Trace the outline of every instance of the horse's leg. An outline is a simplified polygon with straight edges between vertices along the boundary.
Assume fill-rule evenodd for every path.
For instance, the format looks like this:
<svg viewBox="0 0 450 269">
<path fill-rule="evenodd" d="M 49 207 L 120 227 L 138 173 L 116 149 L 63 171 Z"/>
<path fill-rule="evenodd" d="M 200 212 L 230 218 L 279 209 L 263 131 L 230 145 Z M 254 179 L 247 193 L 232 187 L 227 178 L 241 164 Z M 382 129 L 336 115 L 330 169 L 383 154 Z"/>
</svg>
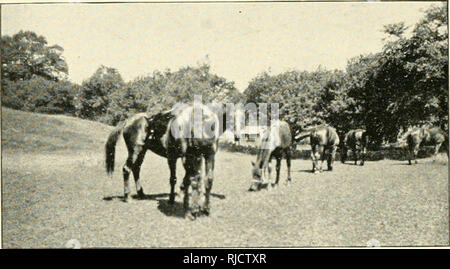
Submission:
<svg viewBox="0 0 450 269">
<path fill-rule="evenodd" d="M 312 172 L 315 173 L 317 172 L 318 165 L 318 161 L 317 160 L 319 156 L 319 154 L 318 150 L 319 146 L 317 145 L 313 145 L 312 148 L 311 152 L 312 166 L 313 164 Z"/>
<path fill-rule="evenodd" d="M 362 147 L 361 156 L 361 161 L 360 165 L 363 166 L 364 166 L 365 159 L 366 155 L 366 147 L 364 146 Z"/>
<path fill-rule="evenodd" d="M 132 166 L 132 157 L 134 154 L 132 150 L 131 149 L 131 153 L 129 149 L 129 155 L 127 159 L 127 160 L 123 166 L 123 171 L 124 189 L 124 198 L 123 196 L 124 202 L 128 202 L 130 197 L 130 194 L 129 177 L 131 170 L 130 166 Z"/>
<path fill-rule="evenodd" d="M 272 183 L 272 160 L 273 156 L 272 153 L 269 157 L 269 159 L 266 167 L 267 169 L 267 189 L 269 189 L 271 187 Z M 265 171 L 264 172 L 265 174 Z"/>
<path fill-rule="evenodd" d="M 200 206 L 199 204 L 201 192 L 201 183 L 202 183 L 200 170 L 202 158 L 201 155 L 194 153 L 190 153 L 186 158 L 187 171 L 189 171 L 187 177 L 188 181 L 185 185 L 185 192 L 184 203 L 185 209 L 187 209 L 186 213 L 186 217 L 192 220 L 196 218 L 196 217 L 200 211 Z M 189 184 L 191 189 L 190 199 L 189 197 Z"/>
<path fill-rule="evenodd" d="M 172 205 L 174 204 L 175 200 L 175 186 L 177 181 L 176 174 L 176 166 L 177 158 L 176 156 L 172 154 L 168 154 L 168 156 L 167 158 L 170 171 L 170 189 L 169 204 Z"/>
<path fill-rule="evenodd" d="M 411 145 L 407 145 L 407 150 L 408 164 L 411 165 L 412 163 L 413 147 Z"/>
<path fill-rule="evenodd" d="M 140 151 L 133 165 L 132 170 L 135 182 L 136 188 L 137 193 L 139 198 L 141 199 L 145 198 L 145 194 L 141 184 L 140 181 L 140 169 L 144 159 L 146 151 L 143 147 L 139 146 L 136 151 Z"/>
<path fill-rule="evenodd" d="M 442 143 L 439 143 L 434 146 L 433 162 L 437 161 L 436 160 L 437 155 L 439 152 L 440 146 L 441 148 Z"/>
<path fill-rule="evenodd" d="M 319 172 L 322 172 L 323 170 L 323 163 L 325 159 L 325 152 L 326 150 L 324 146 L 322 145 L 319 146 L 319 151 L 318 151 L 320 156 L 321 162 L 320 160 Z"/>
<path fill-rule="evenodd" d="M 205 199 L 204 204 L 201 210 L 204 214 L 209 215 L 210 213 L 210 194 L 212 187 L 214 179 L 214 172 L 215 156 L 215 152 L 211 152 L 213 153 L 206 154 L 205 157 L 205 172 L 206 176 L 205 193 Z"/>
<path fill-rule="evenodd" d="M 129 176 L 131 172 L 135 173 L 135 165 L 141 150 L 143 150 L 139 147 L 132 147 L 134 148 L 129 147 L 128 150 L 128 157 L 123 167 L 124 188 L 124 201 L 127 202 L 129 201 L 130 195 Z"/>
<path fill-rule="evenodd" d="M 343 146 L 341 149 L 341 158 L 340 158 L 342 163 L 345 163 L 347 156 L 347 150 L 346 146 Z"/>
<path fill-rule="evenodd" d="M 280 174 L 281 163 L 282 155 L 280 156 L 276 156 L 276 179 L 275 184 L 278 185 Z"/>
<path fill-rule="evenodd" d="M 417 155 L 419 151 L 420 145 L 421 144 L 417 144 L 414 148 L 413 153 L 413 158 L 416 165 L 418 163 L 417 159 Z"/>
<path fill-rule="evenodd" d="M 359 148 L 356 144 L 353 149 L 354 155 L 354 165 L 357 165 L 357 163 L 359 152 Z"/>
<path fill-rule="evenodd" d="M 286 160 L 287 168 L 287 175 L 288 173 L 287 182 L 290 183 L 291 181 L 291 151 L 290 147 L 289 147 L 285 149 Z"/>
<path fill-rule="evenodd" d="M 334 161 L 337 148 L 337 146 L 332 146 L 330 149 L 330 151 L 328 157 L 327 163 L 328 167 L 328 170 L 331 171 L 333 170 L 333 165 Z"/>
</svg>

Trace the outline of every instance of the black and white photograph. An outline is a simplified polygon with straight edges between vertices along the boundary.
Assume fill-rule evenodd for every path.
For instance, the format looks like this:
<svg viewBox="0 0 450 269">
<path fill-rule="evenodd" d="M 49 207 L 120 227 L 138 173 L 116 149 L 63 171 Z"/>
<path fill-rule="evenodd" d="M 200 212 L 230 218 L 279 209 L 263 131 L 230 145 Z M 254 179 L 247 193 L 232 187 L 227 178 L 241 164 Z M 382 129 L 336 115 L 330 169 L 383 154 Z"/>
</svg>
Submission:
<svg viewBox="0 0 450 269">
<path fill-rule="evenodd" d="M 449 135 L 448 2 L 432 1 L 237 2 L 229 1 L 95 3 L 76 1 L 63 3 L 1 3 L 1 247 L 5 249 L 180 248 L 421 248 L 449 247 Z M 218 260 L 186 256 L 186 263 L 219 264 Z M 266 262 L 264 254 L 256 254 L 251 261 Z M 238 263 L 250 257 L 232 256 L 232 263 Z"/>
</svg>

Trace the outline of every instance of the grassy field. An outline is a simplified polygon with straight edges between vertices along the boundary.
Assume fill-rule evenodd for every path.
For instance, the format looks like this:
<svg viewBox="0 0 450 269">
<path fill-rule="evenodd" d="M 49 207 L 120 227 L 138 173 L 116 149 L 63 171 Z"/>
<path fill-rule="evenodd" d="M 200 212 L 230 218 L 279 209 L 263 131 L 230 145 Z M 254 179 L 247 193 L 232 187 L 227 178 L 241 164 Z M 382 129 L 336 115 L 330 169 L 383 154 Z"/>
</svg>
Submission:
<svg viewBox="0 0 450 269">
<path fill-rule="evenodd" d="M 366 246 L 370 239 L 377 239 L 382 246 L 441 246 L 449 244 L 448 157 L 442 154 L 434 164 L 430 159 L 420 159 L 418 165 L 409 166 L 403 161 L 386 160 L 366 163 L 365 167 L 336 163 L 334 171 L 317 175 L 310 173 L 311 163 L 305 160 L 293 160 L 293 183 L 288 187 L 281 184 L 277 189 L 253 193 L 247 192 L 250 182 L 250 163 L 254 156 L 220 151 L 217 156 L 211 216 L 191 221 L 182 218 L 181 197 L 177 196 L 174 214 L 170 214 L 168 205 L 169 173 L 166 160 L 151 153 L 147 154 L 141 173 L 142 181 L 148 199 L 142 200 L 133 199 L 130 204 L 122 203 L 123 185 L 120 167 L 127 157 L 123 140 L 119 141 L 115 172 L 112 179 L 106 176 L 103 161 L 103 146 L 108 134 L 112 128 L 101 124 L 63 116 L 52 116 L 2 109 L 2 214 L 3 248 L 62 248 L 69 239 L 77 239 L 83 247 L 271 247 L 332 246 Z M 286 177 L 286 168 L 283 160 L 281 177 L 283 184 Z M 178 177 L 182 179 L 183 171 L 179 164 Z"/>
</svg>

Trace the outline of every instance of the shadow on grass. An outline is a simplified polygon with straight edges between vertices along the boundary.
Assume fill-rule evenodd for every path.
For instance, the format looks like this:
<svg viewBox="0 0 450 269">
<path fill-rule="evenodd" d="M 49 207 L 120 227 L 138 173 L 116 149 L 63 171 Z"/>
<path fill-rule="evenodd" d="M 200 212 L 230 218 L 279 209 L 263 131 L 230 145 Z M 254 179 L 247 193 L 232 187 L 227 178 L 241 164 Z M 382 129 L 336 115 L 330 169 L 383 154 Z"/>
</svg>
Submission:
<svg viewBox="0 0 450 269">
<path fill-rule="evenodd" d="M 222 194 L 210 193 L 211 197 L 214 197 L 222 200 L 226 198 L 226 196 Z"/>
<path fill-rule="evenodd" d="M 164 214 L 164 215 L 172 217 L 183 218 L 185 217 L 185 212 L 184 208 L 183 203 L 175 200 L 173 205 L 170 204 L 168 199 L 158 199 L 158 210 Z M 225 199 L 226 197 L 227 196 L 221 194 L 211 193 L 211 197 L 214 197 L 220 199 Z"/>
<path fill-rule="evenodd" d="M 331 170 L 325 169 L 322 170 L 322 172 L 315 173 L 311 170 L 313 169 L 301 169 L 293 172 L 306 173 L 320 175 L 322 173 L 332 172 L 336 170 L 335 169 Z"/>
<path fill-rule="evenodd" d="M 411 165 L 407 162 L 397 162 L 399 163 L 394 163 L 390 165 L 397 166 L 399 165 L 404 166 L 413 166 L 418 164 L 414 164 Z M 421 163 L 417 163 L 419 164 Z"/>
<path fill-rule="evenodd" d="M 182 202 L 175 201 L 173 205 L 169 204 L 169 200 L 159 200 L 158 203 L 158 210 L 164 214 L 164 215 L 172 217 L 183 218 L 185 217 L 185 211 Z"/>
<path fill-rule="evenodd" d="M 360 164 L 360 162 L 359 160 L 357 164 L 356 164 L 353 162 L 347 162 L 343 163 L 341 162 L 342 165 L 346 165 L 357 166 L 364 166 Z"/>
<path fill-rule="evenodd" d="M 131 198 L 135 200 L 158 200 L 161 198 L 168 197 L 169 195 L 169 193 L 161 193 L 159 194 L 145 194 L 144 197 L 140 197 L 136 194 L 132 195 Z M 120 200 L 122 201 L 124 200 L 124 196 L 122 195 L 115 195 L 113 196 L 108 196 L 103 198 L 104 201 Z"/>
<path fill-rule="evenodd" d="M 294 172 L 308 173 L 313 174 L 313 173 L 312 169 L 301 169 Z"/>
</svg>

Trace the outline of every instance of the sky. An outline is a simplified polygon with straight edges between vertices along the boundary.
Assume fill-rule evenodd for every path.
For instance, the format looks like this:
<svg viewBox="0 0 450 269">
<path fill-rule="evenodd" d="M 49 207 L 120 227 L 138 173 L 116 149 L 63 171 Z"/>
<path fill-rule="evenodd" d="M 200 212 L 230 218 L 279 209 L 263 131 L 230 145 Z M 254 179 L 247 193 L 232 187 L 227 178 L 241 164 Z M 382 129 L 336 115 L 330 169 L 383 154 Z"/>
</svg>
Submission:
<svg viewBox="0 0 450 269">
<path fill-rule="evenodd" d="M 408 25 L 415 25 L 423 16 L 423 11 L 434 3 L 422 2 L 316 3 L 182 3 L 122 4 L 72 4 L 2 5 L 1 35 L 12 35 L 21 30 L 30 30 L 46 37 L 49 45 L 58 44 L 64 48 L 64 56 L 69 68 L 69 80 L 79 83 L 91 76 L 100 65 L 117 68 L 126 82 L 157 70 L 162 71 L 168 69 L 175 71 L 182 67 L 209 63 L 213 73 L 235 82 L 238 89 L 243 92 L 251 79 L 265 71 L 275 74 L 290 70 L 315 70 L 320 66 L 330 69 L 344 69 L 348 59 L 362 54 L 381 51 L 384 36 L 383 25 L 404 21 Z"/>
</svg>

